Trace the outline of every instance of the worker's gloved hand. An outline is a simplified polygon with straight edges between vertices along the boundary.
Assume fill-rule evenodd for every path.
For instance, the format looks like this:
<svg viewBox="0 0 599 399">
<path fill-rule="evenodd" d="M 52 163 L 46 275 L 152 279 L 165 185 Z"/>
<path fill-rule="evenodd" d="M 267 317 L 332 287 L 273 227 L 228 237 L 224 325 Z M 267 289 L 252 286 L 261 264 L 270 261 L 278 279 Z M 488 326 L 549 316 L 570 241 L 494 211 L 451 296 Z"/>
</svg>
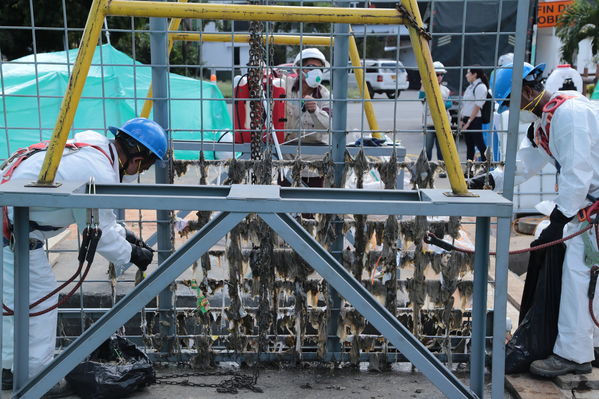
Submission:
<svg viewBox="0 0 599 399">
<path fill-rule="evenodd" d="M 125 237 L 128 242 L 132 244 L 140 246 L 139 243 L 143 241 L 138 238 L 136 234 L 132 231 L 128 229 L 125 228 Z"/>
<path fill-rule="evenodd" d="M 153 252 L 146 248 L 132 244 L 131 243 L 132 248 L 130 262 L 136 265 L 140 270 L 145 271 L 150 263 L 152 262 L 153 256 Z"/>
<path fill-rule="evenodd" d="M 530 246 L 533 247 L 561 239 L 563 236 L 563 230 L 565 226 L 573 217 L 566 217 L 556 206 L 552 212 L 550 216 L 550 223 L 541 233 L 538 239 L 533 241 Z"/>
<path fill-rule="evenodd" d="M 467 180 L 467 184 L 469 189 L 482 189 L 484 188 L 485 180 L 487 175 L 485 174 L 481 174 L 468 179 Z M 495 189 L 495 182 L 493 176 L 490 174 L 488 174 L 488 182 L 492 189 Z"/>
<path fill-rule="evenodd" d="M 153 252 L 154 250 L 150 247 L 142 240 L 137 237 L 135 233 L 130 230 L 126 229 L 125 228 L 126 235 L 125 237 L 128 242 L 134 245 L 144 248 Z"/>
</svg>

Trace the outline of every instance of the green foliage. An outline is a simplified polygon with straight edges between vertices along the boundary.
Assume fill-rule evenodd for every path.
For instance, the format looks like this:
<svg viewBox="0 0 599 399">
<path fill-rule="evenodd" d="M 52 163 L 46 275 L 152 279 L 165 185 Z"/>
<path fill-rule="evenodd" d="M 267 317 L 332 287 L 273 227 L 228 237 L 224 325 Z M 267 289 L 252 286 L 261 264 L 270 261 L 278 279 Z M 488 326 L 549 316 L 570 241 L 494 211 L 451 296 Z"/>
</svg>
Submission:
<svg viewBox="0 0 599 399">
<path fill-rule="evenodd" d="M 599 54 L 599 0 L 575 0 L 558 19 L 558 24 L 556 28 L 556 34 L 562 42 L 561 52 L 563 60 L 573 65 L 573 57 L 578 48 L 578 44 L 582 39 L 590 38 L 592 43 L 592 48 L 593 54 Z"/>
<path fill-rule="evenodd" d="M 15 29 L 3 29 L 0 33 L 0 48 L 3 54 L 10 60 L 34 53 L 34 48 L 37 53 L 65 50 L 65 39 L 69 48 L 77 47 L 81 36 L 81 31 L 69 31 L 67 35 L 61 30 L 50 30 L 42 28 L 54 28 L 66 26 L 71 29 L 83 29 L 92 0 L 65 0 L 66 12 L 62 9 L 62 1 L 32 0 L 33 18 L 32 20 L 29 0 L 2 0 L 0 4 L 0 26 L 19 27 Z M 30 27 L 33 25 L 37 28 L 35 32 L 35 47 L 32 31 L 21 27 Z M 65 24 L 64 17 L 65 13 L 67 19 Z"/>
</svg>

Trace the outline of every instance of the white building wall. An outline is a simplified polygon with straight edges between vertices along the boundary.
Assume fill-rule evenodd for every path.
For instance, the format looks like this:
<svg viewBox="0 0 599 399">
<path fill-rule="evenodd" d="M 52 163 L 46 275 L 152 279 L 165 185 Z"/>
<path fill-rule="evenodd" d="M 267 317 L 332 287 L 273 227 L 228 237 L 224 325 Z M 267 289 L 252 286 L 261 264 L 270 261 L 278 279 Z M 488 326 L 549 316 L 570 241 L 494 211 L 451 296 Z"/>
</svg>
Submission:
<svg viewBox="0 0 599 399">
<path fill-rule="evenodd" d="M 237 46 L 239 49 L 239 65 L 245 67 L 249 60 L 249 44 L 243 43 L 219 42 L 204 42 L 202 46 L 201 62 L 208 68 L 212 68 L 216 71 L 230 71 L 233 66 L 234 58 L 234 50 Z M 210 22 L 204 26 L 204 33 L 213 33 L 217 32 L 214 22 Z"/>
<path fill-rule="evenodd" d="M 557 67 L 557 65 L 562 64 L 560 48 L 561 48 L 561 41 L 555 34 L 555 27 L 548 28 L 539 28 L 537 31 L 535 64 L 542 63 L 547 64 L 546 71 L 546 76 Z M 586 66 L 590 72 L 595 72 L 596 64 L 591 49 L 590 38 L 580 42 L 578 54 L 575 58 L 575 68 L 582 74 Z"/>
</svg>

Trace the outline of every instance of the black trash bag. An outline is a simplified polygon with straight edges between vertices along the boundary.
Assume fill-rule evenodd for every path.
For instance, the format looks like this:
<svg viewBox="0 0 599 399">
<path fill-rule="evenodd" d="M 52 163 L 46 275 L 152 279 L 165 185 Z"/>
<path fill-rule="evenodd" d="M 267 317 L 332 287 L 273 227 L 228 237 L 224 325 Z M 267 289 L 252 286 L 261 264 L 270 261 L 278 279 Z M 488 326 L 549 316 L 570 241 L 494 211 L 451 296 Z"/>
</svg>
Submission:
<svg viewBox="0 0 599 399">
<path fill-rule="evenodd" d="M 547 358 L 552 353 L 558 330 L 558 321 L 561 291 L 562 267 L 566 248 L 564 244 L 559 244 L 545 249 L 531 252 L 521 305 L 519 325 L 513 336 L 506 346 L 505 374 L 527 372 L 531 363 L 536 360 Z"/>
<path fill-rule="evenodd" d="M 91 354 L 89 360 L 83 362 L 78 365 L 65 377 L 74 391 L 80 396 L 85 399 L 123 398 L 146 386 L 156 382 L 155 372 L 149 358 L 132 343 L 128 339 L 115 335 L 107 340 Z"/>
</svg>

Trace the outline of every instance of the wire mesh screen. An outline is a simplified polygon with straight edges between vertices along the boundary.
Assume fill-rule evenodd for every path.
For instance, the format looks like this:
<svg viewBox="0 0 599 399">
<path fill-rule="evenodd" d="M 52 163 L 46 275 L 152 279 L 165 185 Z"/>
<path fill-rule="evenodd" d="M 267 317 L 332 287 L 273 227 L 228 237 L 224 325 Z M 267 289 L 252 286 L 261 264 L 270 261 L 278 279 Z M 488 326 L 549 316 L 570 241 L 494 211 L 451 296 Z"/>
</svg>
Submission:
<svg viewBox="0 0 599 399">
<path fill-rule="evenodd" d="M 376 190 L 402 188 L 447 187 L 443 160 L 431 161 L 431 128 L 407 29 L 402 26 L 355 25 L 344 31 L 333 24 L 182 19 L 168 31 L 152 31 L 148 18 L 107 17 L 73 124 L 72 134 L 86 130 L 103 132 L 139 115 L 153 118 L 153 101 L 167 101 L 171 155 L 168 160 L 168 184 L 226 185 L 244 183 L 320 188 L 335 187 Z M 370 362 L 377 369 L 404 358 L 346 302 L 335 298 L 327 284 L 257 217 L 250 216 L 170 287 L 173 307 L 151 303 L 122 329 L 159 358 L 189 361 L 206 366 L 218 360 L 246 358 Z M 461 219 L 404 216 L 380 217 L 373 208 L 371 215 L 335 215 L 296 213 L 295 218 L 425 344 L 448 362 L 468 352 L 472 282 L 472 259 L 465 254 L 445 252 L 422 243 L 427 230 L 454 240 L 464 239 Z M 2 103 L 0 158 L 5 158 L 17 148 L 50 138 L 77 51 L 90 2 L 61 1 L 59 5 L 30 0 L 9 13 L 9 5 L 0 6 L 2 65 L 1 73 Z M 430 35 L 433 60 L 442 61 L 449 94 L 445 99 L 459 147 L 463 141 L 460 109 L 464 103 L 465 73 L 476 67 L 490 75 L 502 54 L 512 52 L 515 27 L 515 1 L 431 1 L 419 5 Z M 93 273 L 60 311 L 59 346 L 70 342 L 145 276 L 133 269 L 97 260 Z M 129 210 L 121 212 L 123 222 L 149 244 L 155 246 L 157 229 L 171 232 L 171 247 L 158 247 L 159 253 L 168 254 L 215 215 L 210 213 L 174 209 L 167 221 L 148 211 Z M 504 125 L 497 119 L 472 131 L 487 135 L 487 145 L 470 159 L 461 158 L 467 176 L 501 166 Z M 47 251 L 57 259 L 56 272 L 66 278 L 78 244 L 74 226 L 70 235 Z M 150 91 L 154 70 L 167 69 L 167 98 L 156 98 Z M 152 61 L 151 36 L 168 36 L 165 47 L 153 49 L 166 55 L 164 64 Z M 395 2 L 349 2 L 350 7 L 396 8 Z M 341 53 L 343 40 L 358 53 L 359 60 Z M 307 2 L 280 2 L 278 6 L 313 6 Z M 153 170 L 140 181 L 154 181 Z M 320 7 L 337 5 L 319 1 Z"/>
</svg>

